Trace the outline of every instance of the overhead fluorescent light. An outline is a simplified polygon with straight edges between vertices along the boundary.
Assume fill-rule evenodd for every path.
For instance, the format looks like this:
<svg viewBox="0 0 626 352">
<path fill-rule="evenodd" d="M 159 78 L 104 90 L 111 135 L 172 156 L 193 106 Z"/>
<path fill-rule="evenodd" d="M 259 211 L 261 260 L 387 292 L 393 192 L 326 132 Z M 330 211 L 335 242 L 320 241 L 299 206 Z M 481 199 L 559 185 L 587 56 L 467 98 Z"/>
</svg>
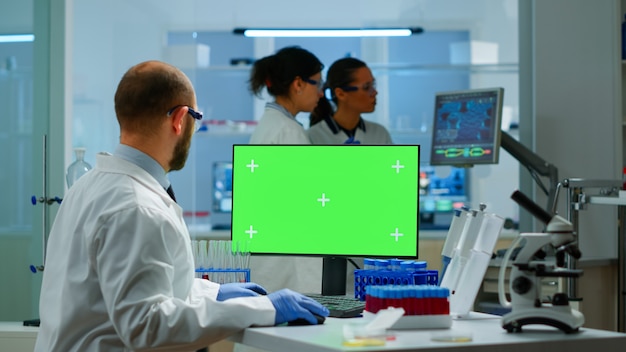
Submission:
<svg viewBox="0 0 626 352">
<path fill-rule="evenodd" d="M 26 42 L 30 42 L 34 41 L 34 35 L 32 34 L 17 34 L 15 35 L 0 35 L 0 43 L 9 43 Z"/>
<path fill-rule="evenodd" d="M 277 28 L 235 28 L 233 32 L 236 34 L 243 35 L 247 37 L 379 37 L 402 36 L 410 36 L 414 34 L 422 33 L 423 29 L 419 27 L 414 27 L 410 28 L 303 28 L 299 29 Z"/>
</svg>

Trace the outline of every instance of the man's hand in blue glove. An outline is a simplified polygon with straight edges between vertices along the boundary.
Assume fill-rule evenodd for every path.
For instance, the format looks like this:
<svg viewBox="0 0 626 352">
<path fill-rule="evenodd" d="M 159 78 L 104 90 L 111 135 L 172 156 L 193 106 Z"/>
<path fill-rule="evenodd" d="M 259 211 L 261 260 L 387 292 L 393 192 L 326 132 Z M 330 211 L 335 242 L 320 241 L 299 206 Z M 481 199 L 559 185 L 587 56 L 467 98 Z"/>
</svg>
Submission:
<svg viewBox="0 0 626 352">
<path fill-rule="evenodd" d="M 262 287 L 254 283 L 248 283 L 228 283 L 220 285 L 217 297 L 217 301 L 224 301 L 233 298 L 241 297 L 256 296 L 260 294 L 264 295 L 267 294 L 266 290 Z"/>
<path fill-rule="evenodd" d="M 314 314 L 325 317 L 329 315 L 328 309 L 315 300 L 296 292 L 287 289 L 284 289 L 271 293 L 267 296 L 275 307 L 276 311 L 275 323 L 276 325 L 291 321 L 299 318 L 303 318 L 312 324 L 317 324 L 317 320 Z"/>
</svg>

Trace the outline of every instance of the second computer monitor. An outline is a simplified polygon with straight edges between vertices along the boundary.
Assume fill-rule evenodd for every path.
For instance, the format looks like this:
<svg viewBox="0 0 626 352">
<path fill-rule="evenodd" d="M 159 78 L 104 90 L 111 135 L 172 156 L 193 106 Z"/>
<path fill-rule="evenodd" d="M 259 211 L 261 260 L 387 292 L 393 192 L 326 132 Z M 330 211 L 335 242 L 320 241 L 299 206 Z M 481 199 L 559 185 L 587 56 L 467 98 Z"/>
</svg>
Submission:
<svg viewBox="0 0 626 352">
<path fill-rule="evenodd" d="M 435 165 L 448 165 L 462 167 L 471 166 L 475 164 L 493 164 L 498 163 L 501 131 L 503 88 L 490 88 L 436 93 L 435 108 L 430 164 Z"/>
</svg>

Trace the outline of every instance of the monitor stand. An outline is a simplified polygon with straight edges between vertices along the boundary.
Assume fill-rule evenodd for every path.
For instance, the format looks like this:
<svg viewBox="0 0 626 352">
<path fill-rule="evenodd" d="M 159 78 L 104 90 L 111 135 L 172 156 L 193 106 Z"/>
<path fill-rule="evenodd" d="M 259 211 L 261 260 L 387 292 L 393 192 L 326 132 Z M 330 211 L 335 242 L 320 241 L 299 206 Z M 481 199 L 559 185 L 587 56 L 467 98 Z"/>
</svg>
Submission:
<svg viewBox="0 0 626 352">
<path fill-rule="evenodd" d="M 347 265 L 347 258 L 335 257 L 323 257 L 322 282 L 321 294 L 325 296 L 338 295 L 346 295 Z"/>
</svg>

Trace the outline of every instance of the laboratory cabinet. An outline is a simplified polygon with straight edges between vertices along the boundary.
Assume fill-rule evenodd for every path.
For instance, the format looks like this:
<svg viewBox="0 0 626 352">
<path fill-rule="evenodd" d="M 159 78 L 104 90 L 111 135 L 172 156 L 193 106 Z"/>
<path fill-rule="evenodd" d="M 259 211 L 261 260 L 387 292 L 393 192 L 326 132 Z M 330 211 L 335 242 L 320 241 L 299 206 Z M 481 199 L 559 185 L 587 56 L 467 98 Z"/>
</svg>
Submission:
<svg viewBox="0 0 626 352">
<path fill-rule="evenodd" d="M 581 0 L 557 0 L 551 1 L 520 2 L 520 138 L 544 159 L 558 166 L 560 179 L 616 180 L 621 178 L 624 164 L 624 111 L 626 104 L 623 96 L 624 80 L 624 65 L 621 59 L 621 25 L 626 2 L 619 0 L 592 3 Z M 583 300 L 580 307 L 588 323 L 608 322 L 622 331 L 625 327 L 616 325 L 617 311 L 624 311 L 617 304 L 618 290 L 614 285 L 623 279 L 615 273 L 620 245 L 617 207 L 591 205 L 580 211 L 577 235 L 582 257 L 577 263 L 584 273 L 574 284 Z M 537 203 L 543 203 L 545 197 L 530 176 L 521 172 L 520 189 L 531 194 Z M 521 231 L 542 230 L 542 224 L 529 224 L 532 215 L 520 211 Z M 562 191 L 557 210 L 560 215 L 567 217 L 574 210 Z M 595 288 L 607 288 L 606 292 Z"/>
</svg>

